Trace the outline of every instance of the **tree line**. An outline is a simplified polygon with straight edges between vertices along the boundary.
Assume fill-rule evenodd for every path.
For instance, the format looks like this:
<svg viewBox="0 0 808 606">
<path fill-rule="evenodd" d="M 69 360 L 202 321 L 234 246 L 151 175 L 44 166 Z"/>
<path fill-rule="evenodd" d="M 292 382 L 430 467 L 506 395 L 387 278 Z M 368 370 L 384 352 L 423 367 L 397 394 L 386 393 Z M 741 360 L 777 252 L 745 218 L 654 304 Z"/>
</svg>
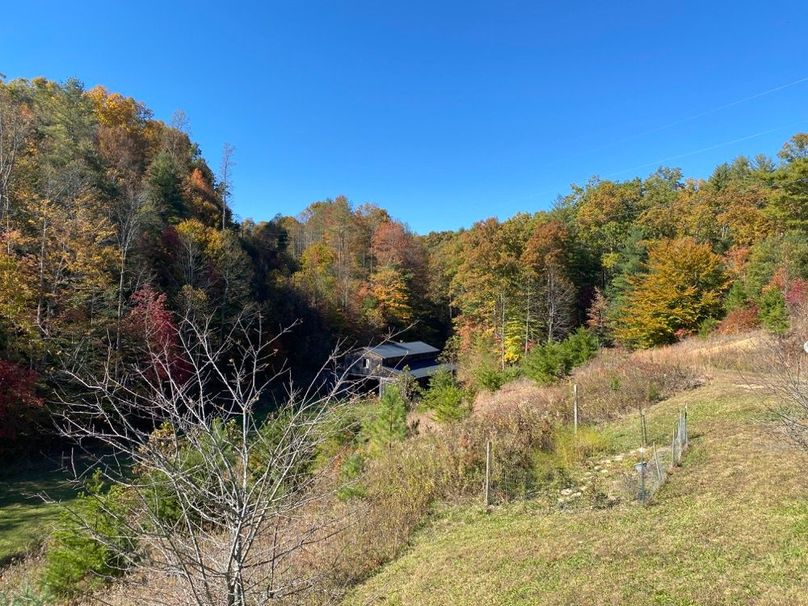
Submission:
<svg viewBox="0 0 808 606">
<path fill-rule="evenodd" d="M 551 210 L 519 214 L 507 220 L 486 219 L 464 230 L 417 235 L 376 204 L 355 205 L 344 197 L 314 202 L 296 217 L 276 216 L 267 222 L 236 218 L 231 210 L 232 148 L 225 148 L 218 171 L 211 168 L 189 136 L 185 117 L 179 114 L 167 125 L 136 100 L 98 87 L 89 90 L 76 80 L 59 83 L 40 78 L 0 82 L 0 436 L 5 444 L 21 443 L 47 425 L 61 371 L 80 355 L 83 364 L 105 365 L 110 351 L 122 365 L 151 344 L 167 350 L 177 337 L 177 318 L 202 318 L 221 341 L 246 309 L 261 314 L 268 339 L 297 321 L 295 329 L 274 341 L 280 353 L 298 373 L 319 367 L 339 339 L 362 345 L 391 334 L 447 345 L 447 352 L 468 366 L 484 362 L 502 370 L 521 361 L 533 348 L 565 339 L 576 327 L 587 326 L 602 340 L 639 348 L 668 343 L 694 332 L 765 326 L 777 332 L 786 328 L 789 308 L 802 304 L 808 293 L 808 134 L 797 134 L 785 144 L 777 159 L 742 157 L 717 167 L 708 179 L 688 179 L 678 169 L 662 168 L 646 178 L 619 182 L 594 178 L 559 198 Z"/>
</svg>

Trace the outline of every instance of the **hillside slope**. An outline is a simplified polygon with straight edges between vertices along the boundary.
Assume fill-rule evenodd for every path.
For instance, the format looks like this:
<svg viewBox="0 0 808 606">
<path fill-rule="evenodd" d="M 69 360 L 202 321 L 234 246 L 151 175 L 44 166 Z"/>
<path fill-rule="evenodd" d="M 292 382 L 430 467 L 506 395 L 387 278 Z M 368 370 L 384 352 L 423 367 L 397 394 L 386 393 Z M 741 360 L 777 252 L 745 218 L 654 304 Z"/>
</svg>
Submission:
<svg viewBox="0 0 808 606">
<path fill-rule="evenodd" d="M 609 509 L 554 510 L 534 502 L 497 508 L 491 513 L 467 509 L 448 512 L 419 534 L 410 550 L 360 587 L 344 603 L 348 605 L 384 604 L 406 605 L 629 604 L 633 605 L 742 604 L 808 604 L 808 487 L 804 474 L 805 456 L 779 437 L 761 391 L 745 385 L 735 373 L 721 373 L 708 385 L 654 406 L 649 414 L 650 440 L 665 444 L 679 409 L 688 404 L 692 445 L 682 468 L 675 471 L 647 508 L 625 503 Z M 604 428 L 625 451 L 636 447 L 637 418 L 624 418 Z"/>
</svg>

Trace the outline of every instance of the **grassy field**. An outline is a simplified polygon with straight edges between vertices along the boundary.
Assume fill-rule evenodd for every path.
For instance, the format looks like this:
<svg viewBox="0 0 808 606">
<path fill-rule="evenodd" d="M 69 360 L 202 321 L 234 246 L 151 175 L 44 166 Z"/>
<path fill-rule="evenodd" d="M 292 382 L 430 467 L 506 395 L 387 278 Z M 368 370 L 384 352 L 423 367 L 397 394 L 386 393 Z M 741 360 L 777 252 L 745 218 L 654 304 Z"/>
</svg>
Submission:
<svg viewBox="0 0 808 606">
<path fill-rule="evenodd" d="M 609 509 L 580 508 L 561 512 L 538 501 L 500 507 L 487 514 L 479 508 L 454 509 L 443 514 L 416 536 L 410 549 L 351 594 L 345 605 L 515 605 L 594 604 L 667 605 L 725 604 L 792 605 L 808 604 L 808 487 L 804 473 L 806 458 L 778 436 L 768 407 L 757 389 L 746 387 L 733 373 L 724 373 L 707 385 L 654 406 L 647 417 L 650 440 L 660 445 L 668 444 L 678 410 L 688 404 L 691 446 L 682 468 L 675 470 L 647 508 L 625 502 Z M 626 417 L 602 428 L 616 450 L 630 451 L 639 445 L 637 417 Z"/>
<path fill-rule="evenodd" d="M 73 489 L 65 482 L 65 476 L 52 461 L 43 460 L 10 469 L 5 469 L 0 477 L 0 565 L 19 555 L 26 553 L 39 544 L 48 533 L 49 527 L 59 514 L 59 505 L 45 502 L 37 495 L 46 494 L 51 500 L 66 501 L 75 497 Z"/>
</svg>

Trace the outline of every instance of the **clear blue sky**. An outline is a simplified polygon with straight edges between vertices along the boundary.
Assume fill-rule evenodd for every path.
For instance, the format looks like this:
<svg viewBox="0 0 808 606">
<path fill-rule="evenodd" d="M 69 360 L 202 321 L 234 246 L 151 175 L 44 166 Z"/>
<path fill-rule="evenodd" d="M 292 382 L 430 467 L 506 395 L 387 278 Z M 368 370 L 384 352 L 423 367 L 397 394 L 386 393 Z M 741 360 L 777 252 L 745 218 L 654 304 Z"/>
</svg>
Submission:
<svg viewBox="0 0 808 606">
<path fill-rule="evenodd" d="M 740 154 L 775 153 L 790 134 L 808 128 L 808 2 L 730 2 L 637 0 L 608 2 L 402 1 L 175 2 L 51 1 L 6 2 L 0 22 L 0 71 L 9 78 L 43 76 L 61 81 L 74 75 L 89 87 L 98 84 L 141 100 L 167 121 L 177 108 L 186 111 L 192 135 L 215 170 L 225 141 L 236 146 L 234 207 L 238 215 L 258 219 L 299 212 L 311 201 L 344 194 L 356 203 L 375 201 L 418 232 L 467 226 L 480 219 L 548 208 L 556 197 L 593 175 L 622 179 L 650 173 L 660 164 L 682 167 L 689 176 L 707 176 L 715 164 Z"/>
</svg>

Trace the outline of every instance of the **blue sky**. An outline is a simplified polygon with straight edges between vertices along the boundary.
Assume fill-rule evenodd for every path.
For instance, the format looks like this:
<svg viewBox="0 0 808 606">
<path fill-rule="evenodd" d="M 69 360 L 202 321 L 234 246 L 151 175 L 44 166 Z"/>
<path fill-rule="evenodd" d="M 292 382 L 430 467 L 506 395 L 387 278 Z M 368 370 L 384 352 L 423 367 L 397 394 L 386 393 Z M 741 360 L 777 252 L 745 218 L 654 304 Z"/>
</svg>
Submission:
<svg viewBox="0 0 808 606">
<path fill-rule="evenodd" d="M 225 141 L 236 147 L 233 204 L 238 215 L 258 219 L 299 212 L 312 201 L 343 194 L 356 203 L 376 202 L 418 232 L 467 226 L 480 219 L 548 208 L 557 196 L 594 175 L 622 179 L 648 174 L 661 164 L 681 167 L 688 176 L 707 176 L 716 164 L 740 154 L 775 153 L 789 136 L 808 127 L 808 2 L 709 2 L 640 0 L 607 2 L 418 1 L 158 2 L 28 1 L 5 5 L 0 26 L 0 70 L 7 78 L 45 76 L 59 81 L 75 75 L 89 87 L 97 83 L 145 102 L 165 121 L 179 108 L 188 115 L 191 134 L 215 169 Z"/>
</svg>

